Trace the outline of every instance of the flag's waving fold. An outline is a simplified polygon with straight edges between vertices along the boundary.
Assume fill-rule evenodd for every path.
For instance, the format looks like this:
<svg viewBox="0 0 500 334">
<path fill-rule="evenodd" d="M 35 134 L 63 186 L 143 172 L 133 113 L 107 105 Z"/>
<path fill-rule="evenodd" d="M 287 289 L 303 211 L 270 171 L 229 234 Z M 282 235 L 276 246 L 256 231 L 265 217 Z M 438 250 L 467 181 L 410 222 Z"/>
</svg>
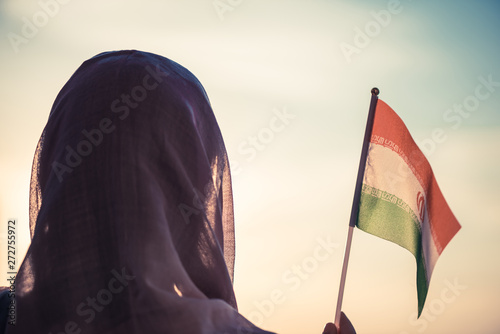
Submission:
<svg viewBox="0 0 500 334">
<path fill-rule="evenodd" d="M 448 243 L 460 229 L 460 225 L 447 204 L 437 184 L 428 161 L 415 143 L 403 122 L 387 104 L 378 99 L 376 108 L 363 181 L 357 225 L 362 230 L 393 242 L 409 250 L 416 257 L 417 269 L 418 313 L 420 317 L 425 300 L 432 272 L 438 258 Z"/>
</svg>

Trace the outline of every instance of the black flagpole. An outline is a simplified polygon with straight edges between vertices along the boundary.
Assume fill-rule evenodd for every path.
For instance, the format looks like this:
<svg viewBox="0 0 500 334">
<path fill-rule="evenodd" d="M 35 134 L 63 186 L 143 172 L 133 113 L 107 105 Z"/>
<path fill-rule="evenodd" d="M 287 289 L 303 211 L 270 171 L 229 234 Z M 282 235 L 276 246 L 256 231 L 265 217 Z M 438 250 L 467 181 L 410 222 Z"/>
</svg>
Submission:
<svg viewBox="0 0 500 334">
<path fill-rule="evenodd" d="M 352 241 L 353 231 L 357 221 L 358 215 L 361 192 L 361 188 L 363 180 L 366 163 L 371 136 L 376 107 L 378 99 L 379 89 L 377 88 L 372 88 L 371 93 L 372 94 L 366 126 L 364 138 L 358 171 L 353 201 L 350 218 L 348 234 L 345 251 L 340 284 L 335 317 L 335 324 L 338 330 L 339 328 L 342 302 L 343 298 L 347 270 L 351 245 Z"/>
</svg>

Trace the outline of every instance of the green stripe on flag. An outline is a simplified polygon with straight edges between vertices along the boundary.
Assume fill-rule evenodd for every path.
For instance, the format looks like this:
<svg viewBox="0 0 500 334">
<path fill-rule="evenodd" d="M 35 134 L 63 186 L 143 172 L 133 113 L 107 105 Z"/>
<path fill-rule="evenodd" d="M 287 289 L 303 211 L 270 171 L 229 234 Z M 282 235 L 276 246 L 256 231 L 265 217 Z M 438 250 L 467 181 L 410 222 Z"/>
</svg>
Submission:
<svg viewBox="0 0 500 334">
<path fill-rule="evenodd" d="M 425 260 L 422 253 L 420 226 L 415 214 L 406 203 L 396 196 L 372 187 L 363 184 L 363 190 L 361 194 L 359 210 L 357 223 L 357 227 L 366 232 L 395 243 L 408 250 L 415 256 L 417 265 L 418 316 L 421 314 L 428 290 L 428 285 L 426 277 L 426 271 Z"/>
<path fill-rule="evenodd" d="M 426 270 L 424 257 L 421 254 L 417 260 L 417 283 L 418 305 L 418 317 L 420 317 L 423 309 L 427 294 L 428 290 L 428 283 L 426 277 Z"/>
</svg>

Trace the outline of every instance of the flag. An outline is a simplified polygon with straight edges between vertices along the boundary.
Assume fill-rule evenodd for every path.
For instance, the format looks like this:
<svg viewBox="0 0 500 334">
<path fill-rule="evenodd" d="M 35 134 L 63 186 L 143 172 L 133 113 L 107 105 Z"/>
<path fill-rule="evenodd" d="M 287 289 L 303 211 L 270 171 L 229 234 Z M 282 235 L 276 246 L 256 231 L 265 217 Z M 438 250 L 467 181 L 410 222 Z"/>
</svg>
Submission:
<svg viewBox="0 0 500 334">
<path fill-rule="evenodd" d="M 431 275 L 437 260 L 446 246 L 461 227 L 446 202 L 437 184 L 430 165 L 425 157 L 412 138 L 404 123 L 394 111 L 383 101 L 378 100 L 375 111 L 362 185 L 356 226 L 364 231 L 395 243 L 409 250 L 416 258 L 417 272 L 418 317 L 421 315 L 429 286 Z"/>
</svg>

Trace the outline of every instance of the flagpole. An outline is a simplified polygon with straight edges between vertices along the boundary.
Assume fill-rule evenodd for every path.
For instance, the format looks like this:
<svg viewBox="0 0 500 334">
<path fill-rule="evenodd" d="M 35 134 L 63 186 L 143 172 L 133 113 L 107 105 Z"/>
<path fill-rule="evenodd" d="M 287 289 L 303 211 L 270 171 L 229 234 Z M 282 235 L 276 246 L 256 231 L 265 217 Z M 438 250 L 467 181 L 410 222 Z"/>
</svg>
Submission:
<svg viewBox="0 0 500 334">
<path fill-rule="evenodd" d="M 335 317 L 335 326 L 339 329 L 341 310 L 348 264 L 353 233 L 354 228 L 356 224 L 359 208 L 359 204 L 361 193 L 361 188 L 364 176 L 365 167 L 372 130 L 375 111 L 378 99 L 379 89 L 377 88 L 372 88 L 371 93 L 372 94 L 366 126 L 364 138 L 358 171 L 352 207 L 349 224 L 348 234 L 345 251 L 340 284 Z"/>
</svg>

